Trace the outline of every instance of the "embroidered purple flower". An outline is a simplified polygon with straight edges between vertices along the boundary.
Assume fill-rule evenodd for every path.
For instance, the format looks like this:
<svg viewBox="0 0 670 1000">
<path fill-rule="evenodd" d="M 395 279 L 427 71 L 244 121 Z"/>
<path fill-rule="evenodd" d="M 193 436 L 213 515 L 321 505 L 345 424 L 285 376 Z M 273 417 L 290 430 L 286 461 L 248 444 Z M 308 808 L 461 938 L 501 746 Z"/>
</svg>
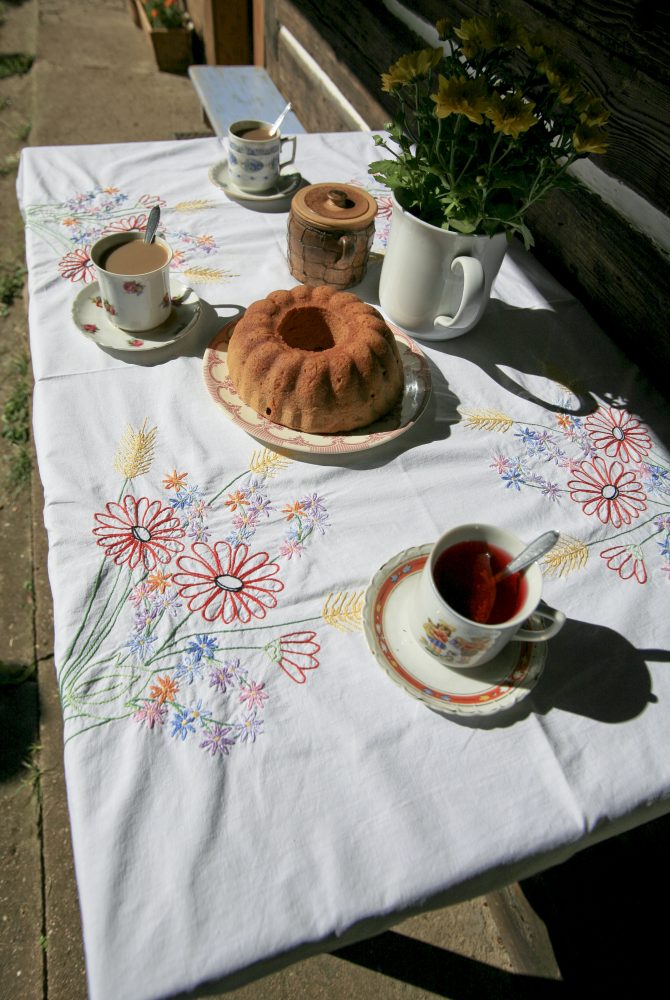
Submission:
<svg viewBox="0 0 670 1000">
<path fill-rule="evenodd" d="M 262 709 L 265 701 L 270 697 L 264 689 L 265 687 L 264 683 L 258 684 L 255 682 L 250 682 L 248 686 L 241 690 L 240 701 L 246 703 L 246 708 L 251 709 L 258 708 Z"/>
<path fill-rule="evenodd" d="M 179 736 L 184 742 L 190 733 L 194 733 L 196 729 L 195 725 L 196 719 L 189 708 L 175 709 L 171 720 L 172 729 L 171 736 Z"/>
<path fill-rule="evenodd" d="M 134 714 L 132 718 L 139 723 L 144 723 L 150 729 L 164 724 L 168 709 L 166 705 L 159 701 L 150 700 L 146 700 Z"/>
<path fill-rule="evenodd" d="M 263 734 L 263 720 L 256 717 L 256 710 L 245 717 L 242 723 L 236 724 L 236 728 L 239 735 L 240 742 L 255 742 L 257 736 Z"/>
<path fill-rule="evenodd" d="M 175 617 L 179 614 L 180 610 L 183 606 L 176 593 L 167 592 L 154 594 L 153 596 L 152 613 L 167 612 L 170 616 Z"/>
<path fill-rule="evenodd" d="M 224 695 L 228 685 L 233 683 L 235 675 L 228 665 L 218 666 L 209 673 L 210 682 L 209 686 L 214 688 Z"/>
<path fill-rule="evenodd" d="M 235 745 L 235 739 L 228 737 L 232 730 L 230 726 L 222 727 L 218 725 L 214 725 L 207 733 L 206 738 L 200 743 L 200 747 L 210 752 L 212 756 L 217 756 L 217 754 L 228 755 L 231 747 Z"/>
<path fill-rule="evenodd" d="M 542 495 L 546 496 L 551 500 L 557 502 L 560 500 L 560 489 L 559 484 L 547 481 L 546 480 L 541 488 Z"/>
<path fill-rule="evenodd" d="M 670 532 L 670 514 L 662 514 L 654 519 L 654 526 L 660 530 L 664 530 Z"/>
</svg>

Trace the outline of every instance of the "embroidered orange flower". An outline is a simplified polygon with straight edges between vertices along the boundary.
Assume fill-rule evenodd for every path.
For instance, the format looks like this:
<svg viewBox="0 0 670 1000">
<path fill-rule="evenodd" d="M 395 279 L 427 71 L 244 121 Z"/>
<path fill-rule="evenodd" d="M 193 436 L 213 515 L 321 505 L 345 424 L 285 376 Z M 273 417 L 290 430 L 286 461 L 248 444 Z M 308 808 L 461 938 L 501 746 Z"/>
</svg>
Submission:
<svg viewBox="0 0 670 1000">
<path fill-rule="evenodd" d="M 286 516 L 287 521 L 291 520 L 295 517 L 304 515 L 305 511 L 303 506 L 298 500 L 294 503 L 285 505 L 282 509 L 282 513 Z"/>
<path fill-rule="evenodd" d="M 166 575 L 160 568 L 153 573 L 150 574 L 147 579 L 147 584 L 150 590 L 161 593 L 165 593 L 166 589 L 172 586 L 172 579 L 171 575 Z"/>
<path fill-rule="evenodd" d="M 162 703 L 166 701 L 173 701 L 179 690 L 179 685 L 173 678 L 168 675 L 163 675 L 156 678 L 157 683 L 150 688 L 149 693 L 150 697 Z"/>
<path fill-rule="evenodd" d="M 167 489 L 173 489 L 177 491 L 183 487 L 188 476 L 188 473 L 178 473 L 174 468 L 172 472 L 167 474 L 163 480 L 163 486 Z"/>
<path fill-rule="evenodd" d="M 248 505 L 248 499 L 242 491 L 236 491 L 238 492 L 228 494 L 228 498 L 225 502 L 225 506 L 229 508 L 231 511 L 235 511 L 241 506 Z"/>
</svg>

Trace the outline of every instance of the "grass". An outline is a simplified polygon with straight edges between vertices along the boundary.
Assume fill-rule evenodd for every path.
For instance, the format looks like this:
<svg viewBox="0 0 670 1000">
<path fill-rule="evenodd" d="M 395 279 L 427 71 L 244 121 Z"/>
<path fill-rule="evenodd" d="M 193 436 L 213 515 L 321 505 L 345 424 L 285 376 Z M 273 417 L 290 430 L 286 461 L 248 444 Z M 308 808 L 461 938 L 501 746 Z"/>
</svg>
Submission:
<svg viewBox="0 0 670 1000">
<path fill-rule="evenodd" d="M 0 54 L 0 79 L 18 75 L 23 75 L 31 69 L 35 56 L 31 54 L 23 53 L 9 53 L 7 54 Z"/>
<path fill-rule="evenodd" d="M 9 268 L 0 272 L 0 317 L 7 315 L 8 308 L 21 293 L 22 291 L 25 278 L 25 269 L 21 264 L 16 264 Z"/>
<path fill-rule="evenodd" d="M 7 484 L 12 493 L 17 493 L 29 485 L 32 472 L 32 460 L 29 446 L 30 438 L 30 393 L 31 389 L 29 360 L 27 354 L 23 353 L 11 360 L 9 381 L 11 385 L 10 393 L 3 407 L 1 417 L 1 436 L 11 446 L 7 460 L 8 464 Z"/>
</svg>

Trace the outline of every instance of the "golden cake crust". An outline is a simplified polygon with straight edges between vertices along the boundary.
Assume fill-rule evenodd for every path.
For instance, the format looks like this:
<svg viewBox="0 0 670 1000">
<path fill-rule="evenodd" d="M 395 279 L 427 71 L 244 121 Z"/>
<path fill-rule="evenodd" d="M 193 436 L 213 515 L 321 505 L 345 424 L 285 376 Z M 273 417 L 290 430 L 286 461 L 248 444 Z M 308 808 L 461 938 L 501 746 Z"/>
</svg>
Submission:
<svg viewBox="0 0 670 1000">
<path fill-rule="evenodd" d="M 395 339 L 378 311 L 352 293 L 338 291 L 330 286 L 313 287 L 301 285 L 287 291 L 277 291 L 251 305 L 237 324 L 229 342 L 227 357 L 229 374 L 242 400 L 263 416 L 274 422 L 310 433 L 336 433 L 366 426 L 388 413 L 401 397 L 404 379 L 402 364 Z"/>
</svg>

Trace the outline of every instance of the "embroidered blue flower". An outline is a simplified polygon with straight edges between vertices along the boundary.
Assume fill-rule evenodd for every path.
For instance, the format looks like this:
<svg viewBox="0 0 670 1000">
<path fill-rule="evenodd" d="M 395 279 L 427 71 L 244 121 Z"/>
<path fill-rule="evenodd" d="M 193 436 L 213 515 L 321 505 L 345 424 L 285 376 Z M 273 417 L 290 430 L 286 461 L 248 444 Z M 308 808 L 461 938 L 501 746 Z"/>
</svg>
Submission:
<svg viewBox="0 0 670 1000">
<path fill-rule="evenodd" d="M 195 733 L 196 729 L 195 723 L 196 719 L 189 708 L 175 709 L 171 720 L 172 729 L 171 736 L 179 736 L 184 742 L 190 733 Z"/>
<path fill-rule="evenodd" d="M 524 481 L 522 471 L 518 468 L 510 468 L 501 475 L 501 479 L 506 485 L 507 490 L 508 489 L 512 488 L 519 492 L 521 485 L 524 485 Z"/>
<path fill-rule="evenodd" d="M 151 651 L 152 646 L 157 638 L 155 634 L 137 633 L 130 638 L 125 644 L 138 659 L 143 662 Z"/>
<path fill-rule="evenodd" d="M 176 679 L 185 679 L 190 686 L 196 678 L 200 679 L 203 675 L 202 667 L 200 663 L 200 657 L 195 657 L 190 654 L 186 653 L 177 667 L 174 675 Z"/>
<path fill-rule="evenodd" d="M 204 657 L 206 659 L 213 659 L 215 654 L 218 649 L 218 640 L 215 638 L 206 634 L 199 634 L 190 642 L 187 648 L 187 652 L 192 655 L 194 659 L 199 660 Z"/>
</svg>

